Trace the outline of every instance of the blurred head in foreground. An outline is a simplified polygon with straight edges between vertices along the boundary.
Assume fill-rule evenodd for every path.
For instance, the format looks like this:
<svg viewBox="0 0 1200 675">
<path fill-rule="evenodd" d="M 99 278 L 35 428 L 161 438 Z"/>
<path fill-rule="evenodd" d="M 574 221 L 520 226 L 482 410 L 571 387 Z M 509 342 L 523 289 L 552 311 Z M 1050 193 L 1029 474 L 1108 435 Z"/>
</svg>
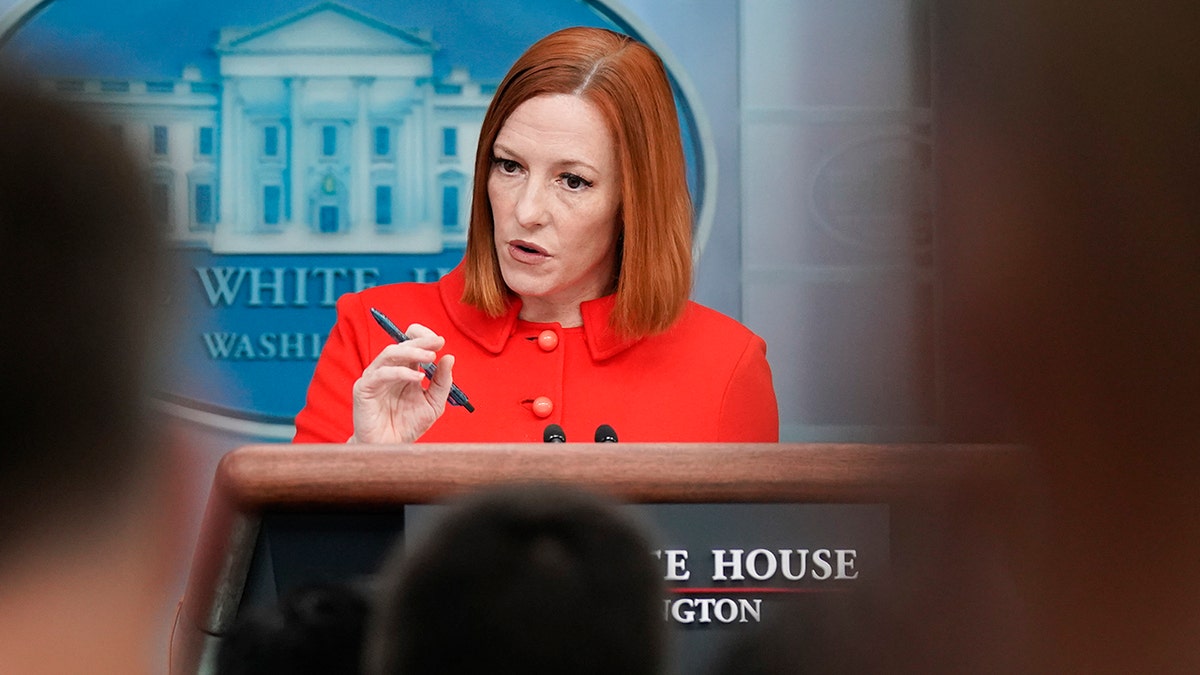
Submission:
<svg viewBox="0 0 1200 675">
<path fill-rule="evenodd" d="M 527 484 L 492 488 L 471 495 L 450 507 L 428 532 L 428 537 L 406 542 L 384 569 L 380 616 L 369 634 L 367 672 L 374 675 L 465 674 L 514 669 L 526 674 L 649 674 L 659 672 L 664 658 L 666 629 L 662 616 L 663 580 L 651 554 L 653 545 L 639 523 L 617 505 L 589 492 L 564 486 Z"/>
<path fill-rule="evenodd" d="M 163 290 L 159 233 L 146 204 L 141 168 L 124 151 L 106 125 L 35 91 L 31 82 L 13 72 L 0 72 L 0 315 L 5 318 L 4 349 L 0 351 L 0 379 L 7 393 L 0 409 L 3 449 L 0 453 L 0 672 L 29 673 L 75 672 L 124 673 L 147 672 L 155 623 L 163 621 L 165 589 L 173 570 L 175 515 L 160 431 L 147 404 Z"/>
</svg>

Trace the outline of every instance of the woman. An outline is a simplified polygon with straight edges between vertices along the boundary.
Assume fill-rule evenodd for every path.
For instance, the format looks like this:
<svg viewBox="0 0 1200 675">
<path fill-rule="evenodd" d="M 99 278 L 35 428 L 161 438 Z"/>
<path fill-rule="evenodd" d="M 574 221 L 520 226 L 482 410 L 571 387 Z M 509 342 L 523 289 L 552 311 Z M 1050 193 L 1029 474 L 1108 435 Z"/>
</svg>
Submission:
<svg viewBox="0 0 1200 675">
<path fill-rule="evenodd" d="M 763 340 L 732 319 L 690 301 L 692 215 L 679 128 L 670 86 L 660 59 L 649 48 L 627 36 L 599 28 L 567 28 L 541 39 L 520 57 L 500 85 L 484 118 L 477 152 L 470 228 L 464 262 L 435 284 L 397 283 L 343 296 L 337 303 L 337 320 L 316 367 L 304 409 L 297 415 L 295 442 L 398 443 L 402 442 L 541 441 L 549 424 L 560 426 L 568 440 L 591 441 L 599 426 L 609 424 L 623 442 L 777 442 L 778 412 Z M 411 339 L 397 344 L 372 318 L 372 307 L 397 320 Z M 452 382 L 463 388 L 475 410 L 446 405 Z M 426 385 L 420 364 L 437 361 L 437 372 Z"/>
</svg>

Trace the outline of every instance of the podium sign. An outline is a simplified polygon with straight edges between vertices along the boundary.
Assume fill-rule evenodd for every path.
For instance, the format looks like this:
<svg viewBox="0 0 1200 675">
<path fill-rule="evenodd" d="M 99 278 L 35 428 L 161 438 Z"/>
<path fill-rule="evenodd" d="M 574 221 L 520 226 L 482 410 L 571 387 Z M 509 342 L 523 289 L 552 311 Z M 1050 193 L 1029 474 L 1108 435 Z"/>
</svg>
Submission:
<svg viewBox="0 0 1200 675">
<path fill-rule="evenodd" d="M 672 670 L 681 673 L 701 673 L 741 631 L 754 629 L 790 603 L 804 603 L 819 595 L 852 593 L 861 585 L 885 583 L 889 572 L 889 507 L 885 504 L 726 504 L 627 504 L 650 531 L 658 548 L 649 552 L 659 560 L 668 593 L 663 599 L 663 621 L 669 623 L 672 636 Z M 405 508 L 405 531 L 416 534 L 436 521 L 436 515 L 444 506 L 422 505 Z"/>
</svg>

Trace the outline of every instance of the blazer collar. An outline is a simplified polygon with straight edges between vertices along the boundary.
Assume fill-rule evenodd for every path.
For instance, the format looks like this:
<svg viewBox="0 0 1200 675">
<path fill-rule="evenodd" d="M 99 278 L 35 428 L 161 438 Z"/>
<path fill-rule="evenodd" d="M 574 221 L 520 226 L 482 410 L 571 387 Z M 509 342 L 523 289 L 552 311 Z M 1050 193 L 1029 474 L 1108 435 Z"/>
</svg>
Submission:
<svg viewBox="0 0 1200 675">
<path fill-rule="evenodd" d="M 519 298 L 511 299 L 505 313 L 497 317 L 492 317 L 480 310 L 461 301 L 465 285 L 465 277 L 461 263 L 438 281 L 441 300 L 450 319 L 461 332 L 484 349 L 494 354 L 499 354 L 516 331 L 521 302 Z M 581 310 L 585 339 L 591 356 L 596 362 L 608 359 L 636 344 L 641 339 L 621 336 L 611 329 L 609 319 L 615 305 L 615 294 L 581 303 Z"/>
</svg>

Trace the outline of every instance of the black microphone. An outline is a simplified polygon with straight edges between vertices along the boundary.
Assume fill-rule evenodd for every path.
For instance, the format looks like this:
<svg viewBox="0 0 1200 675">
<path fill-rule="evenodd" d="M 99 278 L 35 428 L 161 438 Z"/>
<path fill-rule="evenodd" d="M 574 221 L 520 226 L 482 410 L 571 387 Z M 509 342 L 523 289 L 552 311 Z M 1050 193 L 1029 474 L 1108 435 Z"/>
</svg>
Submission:
<svg viewBox="0 0 1200 675">
<path fill-rule="evenodd" d="M 565 443 L 566 439 L 564 431 L 560 425 L 552 423 L 545 427 L 543 434 L 543 441 L 547 443 Z"/>
<path fill-rule="evenodd" d="M 616 443 L 618 440 L 615 430 L 609 424 L 602 424 L 596 429 L 595 436 L 595 442 L 600 443 Z"/>
</svg>

